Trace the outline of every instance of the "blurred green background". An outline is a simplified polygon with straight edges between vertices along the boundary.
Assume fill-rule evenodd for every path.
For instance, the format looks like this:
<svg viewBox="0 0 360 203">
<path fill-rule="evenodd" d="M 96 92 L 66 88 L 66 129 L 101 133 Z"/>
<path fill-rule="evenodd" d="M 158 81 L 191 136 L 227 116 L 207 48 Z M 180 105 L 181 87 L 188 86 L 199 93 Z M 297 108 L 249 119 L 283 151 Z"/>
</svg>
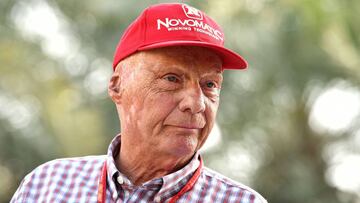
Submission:
<svg viewBox="0 0 360 203">
<path fill-rule="evenodd" d="M 360 16 L 360 0 L 215 0 L 210 1 L 184 1 L 210 14 L 223 28 L 226 35 L 226 45 L 245 57 L 250 65 L 247 71 L 226 71 L 219 112 L 217 119 L 218 128 L 214 131 L 204 152 L 206 165 L 228 176 L 251 186 L 262 194 L 272 203 L 360 203 Z M 46 0 L 0 0 L 0 202 L 8 202 L 24 176 L 38 165 L 55 158 L 105 153 L 110 140 L 120 131 L 115 107 L 107 95 L 107 83 L 112 71 L 111 65 L 114 48 L 124 29 L 145 7 L 162 1 L 89 0 L 85 1 L 69 0 L 64 1 Z"/>
</svg>

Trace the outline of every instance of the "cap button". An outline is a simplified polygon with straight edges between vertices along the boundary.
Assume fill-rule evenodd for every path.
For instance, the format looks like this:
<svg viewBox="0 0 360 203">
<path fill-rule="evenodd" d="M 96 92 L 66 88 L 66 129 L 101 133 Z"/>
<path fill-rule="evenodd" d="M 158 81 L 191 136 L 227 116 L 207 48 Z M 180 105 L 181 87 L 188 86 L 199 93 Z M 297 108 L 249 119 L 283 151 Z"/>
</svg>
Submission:
<svg viewBox="0 0 360 203">
<path fill-rule="evenodd" d="M 158 203 L 161 201 L 161 197 L 160 196 L 156 196 L 154 199 L 155 202 Z"/>
<path fill-rule="evenodd" d="M 117 179 L 117 181 L 120 185 L 124 183 L 124 181 L 122 177 L 120 176 L 118 176 Z"/>
</svg>

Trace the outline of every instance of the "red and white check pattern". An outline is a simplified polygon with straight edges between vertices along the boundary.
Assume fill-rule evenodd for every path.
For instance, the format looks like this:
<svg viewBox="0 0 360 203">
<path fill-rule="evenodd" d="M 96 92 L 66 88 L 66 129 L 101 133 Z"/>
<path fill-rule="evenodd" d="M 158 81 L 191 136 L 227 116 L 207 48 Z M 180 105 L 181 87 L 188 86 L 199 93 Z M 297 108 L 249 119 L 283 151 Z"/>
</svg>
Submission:
<svg viewBox="0 0 360 203">
<path fill-rule="evenodd" d="M 35 202 L 58 203 L 68 202 L 75 203 L 96 203 L 100 176 L 102 167 L 105 160 L 107 161 L 108 169 L 107 173 L 108 177 L 106 196 L 106 202 L 126 202 L 131 203 L 166 202 L 182 188 L 192 176 L 199 165 L 200 156 L 196 155 L 190 163 L 178 171 L 160 178 L 148 181 L 141 186 L 135 186 L 122 174 L 115 168 L 114 156 L 113 152 L 118 152 L 120 145 L 120 136 L 116 136 L 110 144 L 107 155 L 99 156 L 90 156 L 75 158 L 59 159 L 48 162 L 38 167 L 24 178 L 12 199 L 10 203 L 31 203 Z M 181 197 L 177 202 L 182 203 L 191 203 L 195 202 L 204 203 L 221 202 L 254 203 L 266 203 L 266 200 L 257 193 L 248 187 L 234 181 L 204 167 L 199 178 L 192 189 Z"/>
</svg>

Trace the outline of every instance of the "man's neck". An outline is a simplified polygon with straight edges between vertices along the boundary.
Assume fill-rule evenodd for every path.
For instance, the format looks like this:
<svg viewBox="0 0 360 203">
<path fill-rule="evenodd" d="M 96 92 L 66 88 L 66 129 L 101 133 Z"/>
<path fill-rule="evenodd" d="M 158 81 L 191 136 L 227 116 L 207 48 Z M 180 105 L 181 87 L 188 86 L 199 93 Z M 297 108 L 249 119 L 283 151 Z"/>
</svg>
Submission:
<svg viewBox="0 0 360 203">
<path fill-rule="evenodd" d="M 159 178 L 176 171 L 184 167 L 191 159 L 193 155 L 186 157 L 177 157 L 169 155 L 163 155 L 150 151 L 138 151 L 133 148 L 129 149 L 125 146 L 128 146 L 123 144 L 118 155 L 115 159 L 117 168 L 122 173 L 135 185 L 140 185 L 152 179 Z"/>
</svg>

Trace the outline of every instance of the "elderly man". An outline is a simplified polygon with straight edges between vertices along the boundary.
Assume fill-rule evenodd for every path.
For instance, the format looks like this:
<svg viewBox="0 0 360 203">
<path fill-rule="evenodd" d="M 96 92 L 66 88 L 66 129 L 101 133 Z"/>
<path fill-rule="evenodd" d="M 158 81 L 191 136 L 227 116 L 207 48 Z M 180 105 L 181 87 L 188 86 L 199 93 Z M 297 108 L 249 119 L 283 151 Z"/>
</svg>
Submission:
<svg viewBox="0 0 360 203">
<path fill-rule="evenodd" d="M 115 104 L 121 121 L 121 134 L 115 137 L 110 145 L 106 156 L 94 156 L 54 160 L 42 165 L 26 176 L 13 197 L 12 202 L 185 202 L 267 202 L 260 195 L 250 188 L 223 176 L 203 166 L 203 161 L 198 152 L 205 142 L 213 126 L 219 103 L 219 96 L 223 78 L 222 74 L 224 69 L 243 69 L 248 65 L 241 56 L 223 47 L 223 34 L 219 26 L 201 11 L 184 4 L 159 4 L 147 8 L 127 29 L 121 39 L 116 50 L 113 67 L 114 71 L 109 84 L 108 92 Z"/>
</svg>

